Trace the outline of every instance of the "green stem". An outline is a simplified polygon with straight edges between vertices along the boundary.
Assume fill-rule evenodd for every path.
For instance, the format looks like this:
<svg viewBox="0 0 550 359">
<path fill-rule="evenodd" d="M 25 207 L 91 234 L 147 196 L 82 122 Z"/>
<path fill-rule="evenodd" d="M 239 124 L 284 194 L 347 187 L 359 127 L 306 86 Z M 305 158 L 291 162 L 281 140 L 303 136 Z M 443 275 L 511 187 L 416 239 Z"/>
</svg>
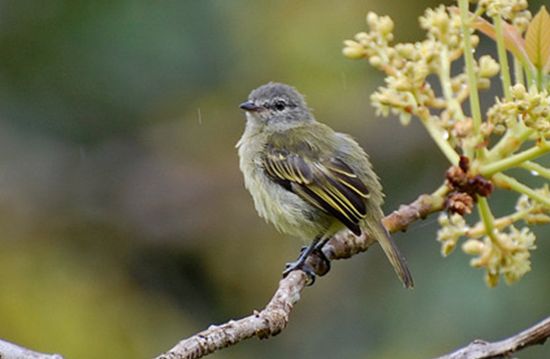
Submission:
<svg viewBox="0 0 550 359">
<path fill-rule="evenodd" d="M 535 71 L 536 71 L 537 81 L 537 90 L 542 91 L 543 87 L 543 82 L 544 74 L 542 73 L 542 69 L 537 68 Z"/>
<path fill-rule="evenodd" d="M 516 126 L 517 130 L 513 129 L 509 129 L 506 133 L 501 139 L 488 153 L 486 159 L 490 161 L 496 160 L 507 156 L 515 151 L 530 137 L 534 130 L 524 127 Z"/>
<path fill-rule="evenodd" d="M 524 67 L 527 79 L 527 89 L 528 89 L 532 88 L 530 87 L 536 84 L 532 68 L 534 67 L 529 65 Z"/>
<path fill-rule="evenodd" d="M 470 106 L 473 122 L 474 137 L 479 138 L 480 134 L 481 118 L 482 120 L 477 84 L 477 80 L 474 65 L 473 49 L 471 41 L 470 25 L 470 21 L 468 13 L 468 8 L 469 0 L 459 0 L 460 15 L 461 21 L 464 46 L 464 56 L 468 81 Z"/>
<path fill-rule="evenodd" d="M 478 196 L 478 202 L 477 204 L 479 215 L 485 228 L 487 234 L 491 240 L 495 244 L 500 245 L 496 233 L 494 223 L 494 218 L 489 206 L 487 199 L 484 197 Z"/>
<path fill-rule="evenodd" d="M 529 149 L 516 154 L 494 162 L 485 164 L 481 166 L 479 171 L 483 176 L 490 177 L 496 173 L 503 171 L 510 168 L 516 167 L 527 161 L 534 159 L 550 151 L 550 145 L 546 143 L 542 143 L 541 145 L 536 145 Z"/>
<path fill-rule="evenodd" d="M 541 69 L 541 80 L 540 91 L 547 90 L 548 90 L 548 76 L 545 75 L 544 69 Z"/>
<path fill-rule="evenodd" d="M 421 118 L 423 124 L 430 135 L 434 141 L 440 149 L 450 162 L 454 165 L 458 164 L 460 156 L 458 154 L 446 139 L 443 130 L 441 130 L 435 121 L 430 117 L 432 116 L 427 116 L 427 118 Z"/>
<path fill-rule="evenodd" d="M 550 169 L 547 168 L 537 163 L 529 161 L 527 161 L 523 163 L 519 166 L 521 167 L 545 178 L 550 179 Z"/>
<path fill-rule="evenodd" d="M 498 173 L 493 176 L 494 183 L 502 188 L 509 189 L 525 195 L 534 200 L 545 205 L 546 206 L 550 207 L 550 197 L 544 195 L 535 191 L 529 187 L 521 183 L 514 178 L 500 173 Z"/>
<path fill-rule="evenodd" d="M 486 10 L 486 7 L 479 6 L 479 1 L 476 5 L 476 8 L 474 13 L 473 14 L 472 18 L 474 18 L 481 17 Z"/>
<path fill-rule="evenodd" d="M 438 74 L 441 85 L 444 98 L 446 102 L 446 106 L 450 113 L 450 115 L 460 121 L 464 121 L 465 119 L 464 113 L 461 105 L 454 95 L 451 85 L 451 71 L 450 67 L 451 63 L 449 56 L 449 50 L 445 45 L 440 52 L 440 70 Z M 468 157 L 473 157 L 473 148 L 468 148 L 464 147 L 464 154 Z"/>
<path fill-rule="evenodd" d="M 446 102 L 446 106 L 450 113 L 450 115 L 459 121 L 465 121 L 465 116 L 461 105 L 454 95 L 451 85 L 451 71 L 450 67 L 451 63 L 449 56 L 449 50 L 445 45 L 440 53 L 440 70 L 438 74 L 444 98 Z M 464 146 L 463 153 L 468 157 L 473 157 L 474 149 L 470 146 Z"/>
<path fill-rule="evenodd" d="M 443 184 L 435 191 L 430 195 L 434 198 L 436 198 L 440 199 L 444 202 L 447 195 L 450 191 L 450 188 L 445 184 Z"/>
<path fill-rule="evenodd" d="M 461 107 L 453 93 L 451 85 L 451 75 L 449 53 L 448 48 L 444 45 L 440 55 L 440 59 L 441 65 L 439 75 L 440 80 L 444 97 L 448 104 L 447 107 L 451 110 L 458 120 L 464 120 L 465 118 L 464 114 Z"/>
<path fill-rule="evenodd" d="M 498 218 L 493 221 L 494 226 L 498 231 L 516 222 L 524 219 L 530 212 L 529 210 L 525 210 L 521 211 L 515 212 L 509 215 Z M 478 238 L 486 234 L 486 229 L 483 223 L 478 223 L 477 225 L 465 232 L 465 236 L 471 238 Z"/>
<path fill-rule="evenodd" d="M 510 73 L 506 50 L 504 42 L 502 19 L 499 15 L 492 17 L 495 26 L 497 45 L 497 49 L 500 66 L 501 79 L 503 88 L 504 96 L 506 100 L 511 100 L 511 84 Z"/>
<path fill-rule="evenodd" d="M 514 57 L 514 73 L 515 83 L 518 84 L 524 84 L 524 77 L 523 68 L 521 63 L 518 59 Z"/>
</svg>

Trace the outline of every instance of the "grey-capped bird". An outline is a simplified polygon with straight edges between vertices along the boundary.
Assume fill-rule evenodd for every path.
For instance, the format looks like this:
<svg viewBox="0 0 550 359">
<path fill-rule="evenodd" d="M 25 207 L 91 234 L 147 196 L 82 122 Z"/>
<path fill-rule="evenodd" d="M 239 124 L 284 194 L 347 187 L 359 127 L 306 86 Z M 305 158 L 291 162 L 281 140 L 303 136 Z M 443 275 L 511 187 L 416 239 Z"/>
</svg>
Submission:
<svg viewBox="0 0 550 359">
<path fill-rule="evenodd" d="M 321 248 L 335 233 L 346 227 L 357 236 L 364 231 L 378 241 L 405 287 L 413 287 L 413 279 L 403 257 L 381 222 L 383 197 L 382 188 L 365 152 L 350 136 L 335 131 L 315 119 L 308 108 L 303 96 L 291 86 L 279 83 L 268 83 L 252 91 L 247 101 L 241 104 L 240 108 L 246 111 L 246 128 L 237 145 L 245 185 L 253 197 L 255 207 L 261 217 L 270 222 L 280 231 L 312 242 L 301 254 L 297 261 L 289 264 L 283 274 L 287 275 L 291 270 L 302 269 L 314 280 L 314 273 L 305 263 L 308 256 L 316 250 L 323 259 Z"/>
</svg>

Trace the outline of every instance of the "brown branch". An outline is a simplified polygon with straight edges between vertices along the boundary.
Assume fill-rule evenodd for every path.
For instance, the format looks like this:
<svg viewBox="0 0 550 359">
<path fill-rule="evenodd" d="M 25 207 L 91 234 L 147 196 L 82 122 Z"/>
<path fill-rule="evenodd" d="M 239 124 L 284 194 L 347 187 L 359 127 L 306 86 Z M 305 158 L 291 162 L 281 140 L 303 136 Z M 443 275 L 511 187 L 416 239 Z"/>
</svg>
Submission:
<svg viewBox="0 0 550 359">
<path fill-rule="evenodd" d="M 0 340 L 0 358 L 3 359 L 63 359 L 62 355 L 56 354 L 47 354 L 36 352 L 4 340 Z"/>
<path fill-rule="evenodd" d="M 166 353 L 160 355 L 155 359 L 197 359 L 252 337 L 263 339 L 279 334 L 287 325 L 293 306 L 299 301 L 302 290 L 306 287 L 307 277 L 304 272 L 298 270 L 292 272 L 279 282 L 279 286 L 275 294 L 266 307 L 262 310 L 239 320 L 233 320 L 221 325 L 214 325 L 199 333 L 181 341 Z M 404 231 L 411 223 L 443 209 L 444 199 L 448 191 L 447 186 L 443 186 L 431 195 L 424 194 L 408 205 L 404 205 L 383 219 L 383 223 L 390 232 Z M 326 257 L 331 260 L 348 258 L 356 254 L 366 251 L 376 241 L 364 235 L 357 237 L 347 230 L 336 235 L 322 248 Z M 316 256 L 309 256 L 308 263 L 320 276 L 326 271 L 321 266 L 322 262 Z"/>
<path fill-rule="evenodd" d="M 277 291 L 266 307 L 261 311 L 235 321 L 231 320 L 221 325 L 213 325 L 201 332 L 180 342 L 168 352 L 157 357 L 157 359 L 193 359 L 200 358 L 222 348 L 228 347 L 246 339 L 256 336 L 262 340 L 278 334 L 286 327 L 293 305 L 300 299 L 300 295 L 306 284 L 307 276 L 303 271 L 293 271 L 287 277 L 280 281 Z"/>
<path fill-rule="evenodd" d="M 436 359 L 482 359 L 506 357 L 512 353 L 536 344 L 543 344 L 550 335 L 550 316 L 542 321 L 527 329 L 509 338 L 495 342 L 488 342 L 481 340 L 475 340 L 467 346 L 447 355 L 442 356 Z"/>
</svg>

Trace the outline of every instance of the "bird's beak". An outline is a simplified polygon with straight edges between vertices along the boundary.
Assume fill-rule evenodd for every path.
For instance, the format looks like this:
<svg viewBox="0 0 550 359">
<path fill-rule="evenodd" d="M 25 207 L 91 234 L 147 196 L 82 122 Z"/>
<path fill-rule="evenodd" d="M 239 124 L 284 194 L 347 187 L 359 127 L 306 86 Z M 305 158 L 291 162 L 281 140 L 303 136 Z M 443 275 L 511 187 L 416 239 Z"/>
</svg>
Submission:
<svg viewBox="0 0 550 359">
<path fill-rule="evenodd" d="M 260 110 L 261 108 L 261 107 L 256 105 L 253 101 L 246 101 L 242 103 L 241 103 L 239 107 L 244 110 L 247 111 L 252 112 L 256 112 Z"/>
</svg>

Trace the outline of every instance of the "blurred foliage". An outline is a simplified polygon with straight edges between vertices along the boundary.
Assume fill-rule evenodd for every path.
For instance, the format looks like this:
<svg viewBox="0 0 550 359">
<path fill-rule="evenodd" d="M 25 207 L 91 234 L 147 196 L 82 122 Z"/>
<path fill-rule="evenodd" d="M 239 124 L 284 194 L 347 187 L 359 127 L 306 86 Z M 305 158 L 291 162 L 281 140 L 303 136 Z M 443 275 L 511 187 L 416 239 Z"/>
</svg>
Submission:
<svg viewBox="0 0 550 359">
<path fill-rule="evenodd" d="M 375 119 L 367 97 L 383 79 L 340 56 L 341 41 L 363 25 L 366 11 L 392 15 L 396 22 L 396 37 L 403 42 L 420 38 L 416 17 L 436 2 L 368 1 L 355 0 L 337 4 L 310 0 L 266 2 L 249 0 L 161 1 L 0 1 L 0 276 L 3 289 L 0 293 L 0 337 L 45 352 L 60 352 L 68 358 L 148 358 L 167 349 L 182 337 L 263 306 L 272 294 L 285 262 L 296 257 L 300 243 L 286 239 L 258 218 L 242 183 L 234 147 L 245 123 L 238 106 L 252 88 L 271 80 L 291 83 L 306 95 L 319 120 L 339 130 L 353 134 L 368 151 L 385 187 L 387 212 L 440 184 L 446 165 L 420 126 L 413 124 L 404 130 L 393 121 Z M 333 271 L 306 292 L 286 331 L 268 342 L 251 341 L 213 355 L 217 358 L 263 357 L 420 358 L 441 354 L 476 337 L 495 339 L 513 333 L 548 314 L 548 229 L 540 228 L 531 272 L 518 285 L 490 290 L 482 285 L 475 270 L 467 268 L 464 254 L 442 261 L 435 238 L 436 220 L 431 218 L 396 237 L 411 266 L 418 287 L 404 292 L 380 250 L 334 265 Z M 550 354 L 548 346 L 526 350 L 521 358 L 540 358 Z"/>
</svg>

